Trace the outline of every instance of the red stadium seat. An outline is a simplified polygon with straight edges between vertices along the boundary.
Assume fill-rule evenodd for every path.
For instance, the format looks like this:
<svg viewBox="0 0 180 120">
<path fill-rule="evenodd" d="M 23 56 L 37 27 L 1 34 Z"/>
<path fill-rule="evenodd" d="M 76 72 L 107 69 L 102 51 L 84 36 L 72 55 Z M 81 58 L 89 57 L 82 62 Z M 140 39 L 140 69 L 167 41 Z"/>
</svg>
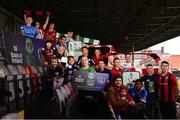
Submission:
<svg viewBox="0 0 180 120">
<path fill-rule="evenodd" d="M 38 77 L 37 73 L 34 72 L 30 66 L 26 65 L 24 65 L 24 67 L 27 73 L 29 74 L 33 84 L 33 91 L 36 97 L 38 94 L 38 90 L 39 86 Z"/>
</svg>

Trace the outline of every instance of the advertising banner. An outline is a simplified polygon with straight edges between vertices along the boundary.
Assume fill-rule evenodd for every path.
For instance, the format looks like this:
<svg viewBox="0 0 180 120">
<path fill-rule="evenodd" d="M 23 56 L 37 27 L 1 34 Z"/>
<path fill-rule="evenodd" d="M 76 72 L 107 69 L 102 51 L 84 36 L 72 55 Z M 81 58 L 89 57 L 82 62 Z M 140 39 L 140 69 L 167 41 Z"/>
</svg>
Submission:
<svg viewBox="0 0 180 120">
<path fill-rule="evenodd" d="M 41 65 L 42 63 L 41 56 L 39 52 L 42 47 L 44 47 L 45 42 L 43 40 L 27 37 L 25 37 L 19 34 L 16 34 L 12 32 L 3 32 L 3 36 L 5 44 L 6 53 L 6 57 L 8 64 L 20 64 L 37 65 Z"/>
</svg>

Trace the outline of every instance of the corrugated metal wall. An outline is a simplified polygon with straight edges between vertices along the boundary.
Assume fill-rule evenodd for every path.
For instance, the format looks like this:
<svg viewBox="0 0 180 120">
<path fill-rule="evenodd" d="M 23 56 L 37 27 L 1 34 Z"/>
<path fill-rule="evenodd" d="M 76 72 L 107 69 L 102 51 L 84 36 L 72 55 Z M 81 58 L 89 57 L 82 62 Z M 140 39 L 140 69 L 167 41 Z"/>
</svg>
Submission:
<svg viewBox="0 0 180 120">
<path fill-rule="evenodd" d="M 19 26 L 20 28 L 20 25 L 24 23 L 22 19 L 18 18 L 17 17 L 13 15 L 13 13 L 6 10 L 0 6 L 0 48 L 4 48 L 3 45 L 4 47 L 2 35 L 2 31 L 12 31 L 16 33 L 20 33 Z"/>
</svg>

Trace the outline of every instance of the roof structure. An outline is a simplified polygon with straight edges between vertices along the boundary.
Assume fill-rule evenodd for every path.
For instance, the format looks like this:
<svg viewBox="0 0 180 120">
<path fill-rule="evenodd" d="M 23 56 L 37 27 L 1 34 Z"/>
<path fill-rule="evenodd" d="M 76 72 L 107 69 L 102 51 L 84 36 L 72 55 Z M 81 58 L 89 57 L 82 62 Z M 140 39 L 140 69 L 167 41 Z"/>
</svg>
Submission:
<svg viewBox="0 0 180 120">
<path fill-rule="evenodd" d="M 135 50 L 140 50 L 172 38 L 178 36 L 180 32 L 180 0 L 124 0 L 13 0 L 11 5 L 7 0 L 0 2 L 2 6 L 10 10 L 15 9 L 17 16 L 23 18 L 23 9 L 29 9 L 33 11 L 40 10 L 46 11 L 48 10 L 52 12 L 52 16 L 51 20 L 56 23 L 56 29 L 61 32 L 65 32 L 69 29 L 73 30 L 75 33 L 79 33 L 83 36 L 96 39 L 101 40 L 101 44 L 110 44 L 114 45 L 117 51 L 131 51 L 133 45 Z"/>
</svg>

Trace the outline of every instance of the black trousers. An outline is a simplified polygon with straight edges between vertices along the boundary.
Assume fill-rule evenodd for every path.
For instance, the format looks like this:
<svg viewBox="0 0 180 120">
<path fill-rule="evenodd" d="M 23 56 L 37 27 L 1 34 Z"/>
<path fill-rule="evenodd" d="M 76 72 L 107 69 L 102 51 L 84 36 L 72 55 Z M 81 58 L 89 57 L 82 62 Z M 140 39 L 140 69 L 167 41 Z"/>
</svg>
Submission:
<svg viewBox="0 0 180 120">
<path fill-rule="evenodd" d="M 80 102 L 80 112 L 85 113 L 86 117 L 91 118 L 95 118 L 96 116 L 96 108 L 97 108 L 96 104 L 99 99 L 100 98 L 102 97 L 102 93 L 94 91 L 82 90 L 78 90 L 78 95 Z"/>
<path fill-rule="evenodd" d="M 161 101 L 159 102 L 161 114 L 164 120 L 165 119 L 176 119 L 176 103 L 174 102 L 167 102 Z"/>
<path fill-rule="evenodd" d="M 154 101 L 155 102 L 147 102 L 146 105 L 146 114 L 149 119 L 159 119 L 160 117 L 160 112 L 159 103 Z"/>
<path fill-rule="evenodd" d="M 46 81 L 45 85 L 45 89 L 44 98 L 49 101 L 53 96 L 53 81 Z"/>
</svg>

